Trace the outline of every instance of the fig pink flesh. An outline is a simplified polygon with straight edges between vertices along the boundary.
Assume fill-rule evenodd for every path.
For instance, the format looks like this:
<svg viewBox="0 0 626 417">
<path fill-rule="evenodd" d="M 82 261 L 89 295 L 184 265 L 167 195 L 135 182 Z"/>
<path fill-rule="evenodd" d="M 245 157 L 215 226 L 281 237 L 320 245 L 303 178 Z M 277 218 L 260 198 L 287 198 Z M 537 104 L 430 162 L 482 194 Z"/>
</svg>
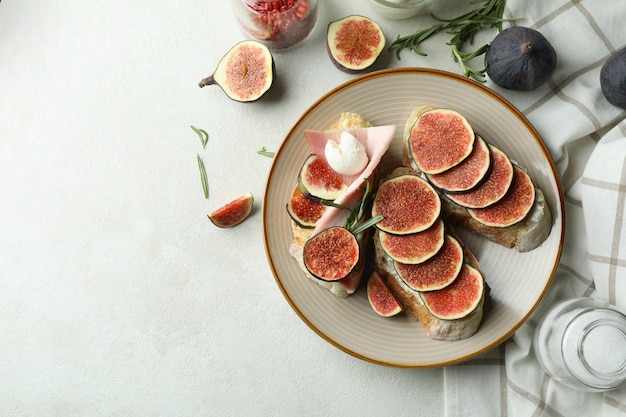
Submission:
<svg viewBox="0 0 626 417">
<path fill-rule="evenodd" d="M 492 167 L 488 177 L 485 182 L 475 189 L 464 193 L 454 194 L 447 195 L 449 199 L 462 206 L 469 208 L 482 208 L 493 204 L 505 196 L 510 186 L 513 176 L 513 166 L 507 155 L 497 148 L 489 144 L 492 157 Z"/>
<path fill-rule="evenodd" d="M 266 73 L 267 57 L 263 50 L 257 47 L 246 45 L 239 47 L 237 54 L 233 54 L 229 59 L 226 75 L 226 81 L 229 88 L 238 96 L 245 100 L 246 99 L 257 96 L 265 89 L 268 81 Z"/>
<path fill-rule="evenodd" d="M 444 288 L 454 281 L 458 274 L 463 263 L 463 251 L 457 240 L 450 236 L 446 235 L 445 243 L 438 253 L 429 259 L 419 264 L 404 264 L 397 262 L 394 263 L 396 270 L 405 283 L 411 288 L 418 291 L 429 291 Z"/>
<path fill-rule="evenodd" d="M 248 193 L 243 195 L 212 212 L 208 216 L 211 221 L 218 227 L 231 227 L 237 225 L 247 218 L 251 212 L 254 199 L 252 193 Z"/>
<path fill-rule="evenodd" d="M 459 164 L 441 173 L 429 175 L 428 178 L 435 186 L 449 192 L 457 192 L 470 190 L 479 184 L 487 174 L 489 169 L 491 160 L 489 148 L 482 138 L 476 136 L 472 151 L 466 159 Z"/>
<path fill-rule="evenodd" d="M 409 143 L 411 154 L 418 167 L 424 172 L 428 174 L 440 173 L 458 164 L 466 158 L 471 152 L 475 136 L 472 128 L 463 116 L 452 110 L 436 109 L 425 112 L 419 117 L 412 129 L 410 134 Z"/>
<path fill-rule="evenodd" d="M 529 175 L 519 167 L 514 167 L 514 175 L 509 192 L 499 201 L 495 204 L 485 208 L 479 209 L 470 209 L 469 212 L 472 217 L 484 224 L 499 227 L 506 227 L 522 221 L 529 213 L 534 203 L 535 197 L 535 188 Z"/>
<path fill-rule="evenodd" d="M 403 235 L 399 235 L 388 233 L 383 231 L 379 231 L 379 238 L 381 245 L 385 251 L 393 260 L 408 264 L 413 264 L 423 262 L 436 254 L 443 245 L 445 241 L 444 226 L 443 220 L 439 219 L 432 226 L 425 230 L 420 232 Z"/>
<path fill-rule="evenodd" d="M 380 229 L 390 233 L 407 234 L 425 230 L 433 224 L 439 216 L 441 208 L 441 201 L 436 191 L 425 181 L 419 177 L 412 175 L 406 175 L 386 181 L 380 185 L 375 197 L 371 216 L 383 215 L 384 219 L 376 224 Z"/>
<path fill-rule="evenodd" d="M 303 175 L 306 189 L 316 196 L 325 199 L 331 199 L 337 196 L 345 186 L 342 177 L 333 170 L 325 159 L 313 154 L 305 164 Z"/>
<path fill-rule="evenodd" d="M 380 315 L 386 317 L 393 316 L 401 311 L 401 307 L 397 300 L 387 286 L 378 273 L 373 272 L 368 281 L 367 286 L 367 294 L 371 307 Z"/>
<path fill-rule="evenodd" d="M 298 186 L 296 186 L 292 197 L 288 205 L 288 209 L 293 216 L 295 216 L 295 221 L 302 226 L 314 226 L 315 222 L 320 218 L 326 208 L 323 204 L 313 201 L 302 194 Z"/>
<path fill-rule="evenodd" d="M 359 259 L 359 246 L 354 235 L 346 229 L 339 227 L 334 227 L 325 230 L 309 239 L 306 243 L 303 250 L 305 264 L 311 273 L 320 278 L 327 281 L 336 281 L 345 278 L 353 269 L 356 265 Z"/>
<path fill-rule="evenodd" d="M 461 318 L 472 312 L 476 307 L 480 301 L 484 288 L 484 283 L 483 278 L 479 271 L 468 265 L 464 264 L 458 276 L 452 284 L 440 290 L 425 292 L 421 292 L 420 296 L 431 313 L 437 317 L 444 319 L 456 319 Z"/>
<path fill-rule="evenodd" d="M 373 55 L 373 50 L 372 45 L 377 46 L 380 42 L 380 31 L 376 30 L 368 20 L 352 20 L 344 23 L 342 27 L 337 31 L 335 40 L 337 50 L 342 51 L 341 60 L 355 66 L 359 66 L 363 62 L 371 59 Z"/>
</svg>

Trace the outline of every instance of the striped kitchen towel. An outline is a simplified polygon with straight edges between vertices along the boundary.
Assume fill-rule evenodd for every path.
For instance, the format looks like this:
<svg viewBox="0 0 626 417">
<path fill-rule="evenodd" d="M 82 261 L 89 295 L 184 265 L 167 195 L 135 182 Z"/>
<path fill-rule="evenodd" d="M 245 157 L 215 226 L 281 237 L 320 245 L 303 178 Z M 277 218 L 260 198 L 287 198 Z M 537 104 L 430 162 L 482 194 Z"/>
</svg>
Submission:
<svg viewBox="0 0 626 417">
<path fill-rule="evenodd" d="M 557 68 L 548 83 L 531 92 L 506 91 L 487 80 L 487 85 L 507 98 L 526 115 L 537 129 L 550 151 L 560 172 L 566 200 L 566 234 L 560 267 L 549 292 L 534 315 L 504 344 L 482 356 L 444 370 L 446 407 L 446 416 L 539 416 L 588 417 L 626 416 L 626 387 L 606 393 L 582 393 L 566 387 L 546 375 L 536 361 L 532 345 L 532 335 L 538 317 L 556 301 L 569 296 L 586 296 L 602 298 L 626 309 L 626 224 L 625 215 L 626 183 L 626 112 L 608 103 L 601 92 L 599 77 L 601 66 L 611 54 L 626 45 L 624 22 L 626 15 L 626 2 L 619 0 L 508 0 L 506 16 L 523 18 L 510 23 L 537 29 L 553 44 L 558 56 Z"/>
</svg>

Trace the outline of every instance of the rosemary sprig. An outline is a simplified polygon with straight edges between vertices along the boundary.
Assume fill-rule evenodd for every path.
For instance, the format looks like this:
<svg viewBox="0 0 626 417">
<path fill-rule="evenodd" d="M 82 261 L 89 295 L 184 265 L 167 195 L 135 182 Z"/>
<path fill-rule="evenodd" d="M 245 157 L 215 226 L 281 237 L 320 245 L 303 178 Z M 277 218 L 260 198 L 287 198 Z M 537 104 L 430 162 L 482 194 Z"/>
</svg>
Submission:
<svg viewBox="0 0 626 417">
<path fill-rule="evenodd" d="M 268 151 L 265 146 L 262 146 L 261 149 L 257 150 L 257 154 L 271 158 L 273 158 L 274 157 L 276 153 L 274 152 Z"/>
<path fill-rule="evenodd" d="M 203 149 L 205 148 L 209 138 L 208 133 L 204 130 L 203 129 L 199 129 L 191 125 L 192 130 L 199 136 Z"/>
<path fill-rule="evenodd" d="M 207 199 L 209 194 L 207 176 L 204 164 L 199 154 L 197 154 L 197 160 L 200 173 L 200 176 L 205 199 Z"/>
<path fill-rule="evenodd" d="M 365 215 L 365 212 L 369 205 L 371 198 L 371 188 L 369 179 L 365 179 L 365 188 L 364 193 L 359 202 L 353 209 L 346 206 L 338 204 L 331 200 L 322 200 L 321 203 L 327 206 L 348 210 L 350 213 L 344 225 L 344 227 L 356 235 L 360 233 L 384 219 L 384 216 L 380 215 L 375 216 L 363 222 L 362 221 Z"/>
<path fill-rule="evenodd" d="M 433 15 L 431 16 L 439 22 L 432 26 L 403 37 L 399 36 L 390 46 L 390 49 L 396 49 L 396 57 L 400 60 L 400 53 L 403 49 L 407 49 L 422 56 L 428 55 L 420 47 L 421 43 L 436 33 L 443 31 L 453 36 L 447 43 L 451 48 L 453 60 L 458 63 L 464 75 L 479 81 L 484 81 L 486 68 L 476 69 L 469 64 L 471 60 L 485 53 L 489 47 L 488 43 L 468 52 L 464 51 L 465 45 L 473 43 L 475 35 L 485 29 L 496 28 L 498 32 L 502 30 L 502 22 L 518 19 L 504 19 L 503 16 L 506 0 L 471 0 L 469 4 L 477 4 L 482 3 L 482 5 L 466 13 L 451 19 L 443 19 Z"/>
</svg>

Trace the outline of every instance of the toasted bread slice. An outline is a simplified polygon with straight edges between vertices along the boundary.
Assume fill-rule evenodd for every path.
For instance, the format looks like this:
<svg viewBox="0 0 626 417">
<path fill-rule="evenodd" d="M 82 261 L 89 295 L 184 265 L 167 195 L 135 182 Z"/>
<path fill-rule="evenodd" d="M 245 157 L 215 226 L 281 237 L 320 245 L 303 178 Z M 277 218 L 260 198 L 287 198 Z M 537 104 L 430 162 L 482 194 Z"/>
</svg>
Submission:
<svg viewBox="0 0 626 417">
<path fill-rule="evenodd" d="M 295 258 L 306 276 L 336 296 L 344 298 L 349 296 L 356 291 L 360 283 L 363 274 L 365 263 L 363 256 L 357 265 L 349 275 L 340 281 L 334 282 L 327 282 L 316 278 L 306 269 L 303 259 L 303 248 L 305 243 L 311 236 L 314 229 L 301 227 L 292 220 L 291 224 L 293 239 L 289 249 L 290 255 Z M 331 129 L 346 128 L 368 128 L 373 126 L 359 114 L 348 112 L 343 112 L 340 117 L 331 127 Z M 361 254 L 365 253 L 368 238 L 371 236 L 369 232 L 365 231 L 356 236 L 361 248 Z"/>
<path fill-rule="evenodd" d="M 513 225 L 505 227 L 488 226 L 476 220 L 469 214 L 468 210 L 445 197 L 445 193 L 442 193 L 442 203 L 443 215 L 446 220 L 473 233 L 480 235 L 500 245 L 522 252 L 530 251 L 541 245 L 548 237 L 552 228 L 552 216 L 543 192 L 535 185 L 535 200 L 533 206 L 527 216 L 521 221 Z M 406 122 L 404 131 L 403 154 L 403 164 L 413 169 L 417 168 L 409 153 L 408 146 L 411 130 L 417 119 L 425 112 L 435 108 L 432 106 L 423 106 L 415 109 Z"/>
<path fill-rule="evenodd" d="M 459 340 L 467 338 L 473 335 L 479 327 L 483 316 L 483 308 L 488 291 L 488 287 L 485 282 L 482 296 L 477 306 L 467 315 L 459 319 L 447 320 L 436 317 L 427 309 L 420 297 L 418 292 L 410 288 L 397 273 L 393 260 L 389 257 L 381 246 L 378 236 L 379 231 L 374 231 L 375 268 L 403 308 L 413 320 L 419 321 L 426 331 L 429 337 L 439 340 Z M 463 249 L 463 261 L 483 274 L 477 259 L 454 232 L 450 226 L 446 224 L 446 231 L 458 240 Z M 406 167 L 400 167 L 391 172 L 388 178 L 397 177 L 403 175 L 419 175 L 416 171 Z"/>
</svg>

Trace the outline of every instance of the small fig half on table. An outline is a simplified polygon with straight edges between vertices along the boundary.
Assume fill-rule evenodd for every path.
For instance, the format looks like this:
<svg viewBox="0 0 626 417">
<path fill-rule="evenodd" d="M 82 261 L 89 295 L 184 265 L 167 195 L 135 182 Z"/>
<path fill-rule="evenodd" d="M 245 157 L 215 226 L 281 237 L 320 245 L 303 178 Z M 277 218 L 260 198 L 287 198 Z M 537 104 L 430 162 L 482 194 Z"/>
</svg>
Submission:
<svg viewBox="0 0 626 417">
<path fill-rule="evenodd" d="M 219 85 L 228 97 L 238 102 L 251 102 L 257 100 L 267 93 L 272 85 L 275 75 L 275 64 L 270 50 L 260 42 L 254 41 L 243 41 L 238 43 L 229 51 L 220 60 L 214 73 L 200 81 L 199 86 Z"/>
<path fill-rule="evenodd" d="M 327 50 L 333 64 L 339 69 L 347 73 L 355 74 L 363 71 L 373 65 L 383 50 L 386 42 L 384 34 L 380 26 L 375 22 L 367 17 L 355 15 L 352 15 L 330 23 L 327 29 Z"/>
<path fill-rule="evenodd" d="M 225 228 L 232 227 L 241 223 L 250 215 L 253 206 L 254 198 L 252 193 L 247 193 L 232 201 L 210 213 L 208 217 L 213 224 L 221 228 Z"/>
</svg>

